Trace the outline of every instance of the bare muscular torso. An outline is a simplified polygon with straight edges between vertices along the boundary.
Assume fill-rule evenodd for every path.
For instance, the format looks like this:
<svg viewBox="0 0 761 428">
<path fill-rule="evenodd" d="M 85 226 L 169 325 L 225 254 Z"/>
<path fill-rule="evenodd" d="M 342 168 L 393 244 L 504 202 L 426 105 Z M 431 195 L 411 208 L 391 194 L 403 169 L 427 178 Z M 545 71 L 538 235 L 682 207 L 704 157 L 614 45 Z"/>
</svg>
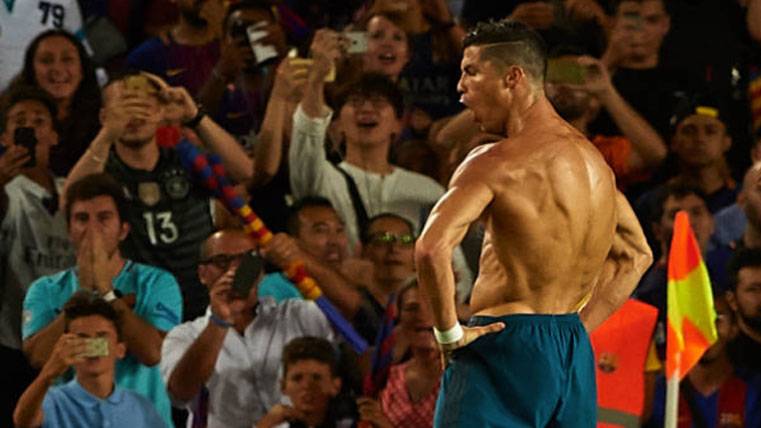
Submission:
<svg viewBox="0 0 761 428">
<path fill-rule="evenodd" d="M 471 308 L 474 314 L 497 316 L 518 313 L 558 314 L 576 312 L 585 304 L 591 293 L 613 241 L 616 223 L 616 189 L 612 173 L 595 147 L 569 125 L 556 117 L 537 126 L 528 127 L 519 135 L 482 148 L 472 154 L 463 168 L 475 168 L 494 192 L 494 198 L 482 216 L 486 231 L 480 263 L 480 272 L 472 291 Z"/>
</svg>

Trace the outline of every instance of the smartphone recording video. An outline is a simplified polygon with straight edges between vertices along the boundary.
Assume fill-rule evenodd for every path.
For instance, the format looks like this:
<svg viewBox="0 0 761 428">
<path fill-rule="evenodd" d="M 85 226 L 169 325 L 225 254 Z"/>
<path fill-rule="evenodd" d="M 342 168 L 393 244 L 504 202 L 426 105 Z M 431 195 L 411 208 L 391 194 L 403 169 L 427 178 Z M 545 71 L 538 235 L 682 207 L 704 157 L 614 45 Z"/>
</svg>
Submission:
<svg viewBox="0 0 761 428">
<path fill-rule="evenodd" d="M 231 287 L 234 294 L 238 297 L 243 298 L 247 298 L 252 288 L 263 271 L 264 263 L 261 257 L 254 250 L 244 255 L 235 273 Z"/>
<path fill-rule="evenodd" d="M 362 53 L 366 52 L 368 47 L 368 39 L 367 32 L 361 31 L 351 31 L 343 33 L 348 41 L 347 53 L 351 54 L 355 54 Z"/>
<path fill-rule="evenodd" d="M 547 64 L 546 81 L 550 83 L 563 84 L 571 84 L 580 85 L 585 82 L 589 71 L 588 67 L 577 63 L 575 59 L 567 58 L 549 59 Z"/>
<path fill-rule="evenodd" d="M 14 134 L 14 144 L 26 148 L 30 159 L 22 167 L 32 167 L 36 166 L 36 149 L 37 141 L 34 129 L 29 127 L 20 127 L 15 129 Z"/>
</svg>

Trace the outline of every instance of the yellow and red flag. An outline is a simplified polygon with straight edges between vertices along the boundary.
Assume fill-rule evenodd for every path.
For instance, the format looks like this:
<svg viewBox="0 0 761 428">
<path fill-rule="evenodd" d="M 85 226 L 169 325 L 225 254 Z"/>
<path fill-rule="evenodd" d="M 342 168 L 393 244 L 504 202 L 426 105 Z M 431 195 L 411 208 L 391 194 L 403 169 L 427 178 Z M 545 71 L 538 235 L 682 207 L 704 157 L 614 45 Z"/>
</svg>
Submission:
<svg viewBox="0 0 761 428">
<path fill-rule="evenodd" d="M 680 210 L 675 216 L 674 229 L 668 263 L 667 308 L 668 315 L 666 365 L 666 376 L 668 380 L 677 374 L 680 381 L 699 360 L 704 352 L 718 339 L 715 324 L 716 319 L 709 275 L 701 256 L 701 251 L 690 225 L 687 213 Z"/>
</svg>

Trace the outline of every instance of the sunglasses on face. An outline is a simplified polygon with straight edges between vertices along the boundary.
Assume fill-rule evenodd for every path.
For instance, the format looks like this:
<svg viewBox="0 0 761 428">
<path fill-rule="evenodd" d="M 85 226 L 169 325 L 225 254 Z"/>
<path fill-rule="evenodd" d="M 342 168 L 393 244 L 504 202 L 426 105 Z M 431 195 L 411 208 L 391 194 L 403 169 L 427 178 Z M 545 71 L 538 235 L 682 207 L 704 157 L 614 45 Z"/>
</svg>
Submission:
<svg viewBox="0 0 761 428">
<path fill-rule="evenodd" d="M 240 253 L 236 254 L 218 254 L 199 261 L 199 264 L 212 264 L 217 268 L 221 270 L 228 270 L 231 264 L 235 261 L 240 261 L 244 256 L 250 252 L 250 251 Z"/>
<path fill-rule="evenodd" d="M 414 245 L 415 241 L 414 235 L 410 234 L 396 235 L 389 232 L 383 232 L 370 235 L 369 240 L 370 244 L 384 245 L 388 245 L 398 243 L 403 246 L 409 246 Z"/>
</svg>

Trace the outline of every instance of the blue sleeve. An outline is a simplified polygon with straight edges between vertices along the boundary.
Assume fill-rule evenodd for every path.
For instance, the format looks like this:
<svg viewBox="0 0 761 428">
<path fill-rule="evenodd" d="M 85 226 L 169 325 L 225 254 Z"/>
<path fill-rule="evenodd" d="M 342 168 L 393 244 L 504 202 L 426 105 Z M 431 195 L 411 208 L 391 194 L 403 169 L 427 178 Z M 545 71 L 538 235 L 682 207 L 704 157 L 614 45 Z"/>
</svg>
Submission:
<svg viewBox="0 0 761 428">
<path fill-rule="evenodd" d="M 167 332 L 180 323 L 182 319 L 182 308 L 183 304 L 179 286 L 175 278 L 168 272 L 161 270 L 156 270 L 146 279 L 147 283 L 140 286 L 145 294 L 145 300 L 140 311 L 140 316 L 159 330 Z"/>
<path fill-rule="evenodd" d="M 283 275 L 279 274 L 270 274 L 265 276 L 260 283 L 258 287 L 258 295 L 260 298 L 265 297 L 272 297 L 277 302 L 292 298 L 303 299 L 303 297 L 295 286 L 287 279 Z"/>
<path fill-rule="evenodd" d="M 166 47 L 160 38 L 156 37 L 146 41 L 129 53 L 126 60 L 128 69 L 141 70 L 156 74 L 166 79 L 167 59 L 167 51 Z"/>
<path fill-rule="evenodd" d="M 747 379 L 747 384 L 745 410 L 745 427 L 761 427 L 761 375 L 756 374 Z"/>
<path fill-rule="evenodd" d="M 46 292 L 49 286 L 49 279 L 46 277 L 42 277 L 32 283 L 29 288 L 24 299 L 23 305 L 22 326 L 22 339 L 26 340 L 55 320 L 57 314 L 54 307 L 51 304 L 51 299 Z"/>
</svg>

